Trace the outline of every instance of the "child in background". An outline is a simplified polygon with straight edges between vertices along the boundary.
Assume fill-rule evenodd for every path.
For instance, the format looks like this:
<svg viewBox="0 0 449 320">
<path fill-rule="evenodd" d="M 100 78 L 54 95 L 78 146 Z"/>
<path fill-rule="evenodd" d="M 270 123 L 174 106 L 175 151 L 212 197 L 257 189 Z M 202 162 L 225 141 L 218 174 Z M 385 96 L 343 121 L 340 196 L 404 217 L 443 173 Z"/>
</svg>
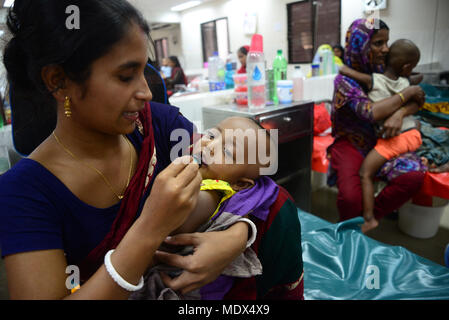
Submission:
<svg viewBox="0 0 449 320">
<path fill-rule="evenodd" d="M 162 63 L 161 70 L 160 70 L 164 77 L 169 78 L 171 77 L 172 68 L 169 66 L 169 62 L 168 58 L 163 58 Z"/>
<path fill-rule="evenodd" d="M 422 80 L 421 76 L 411 76 L 412 71 L 418 63 L 420 58 L 420 52 L 417 46 L 409 40 L 402 39 L 396 41 L 391 45 L 386 62 L 386 66 L 384 74 L 374 73 L 372 76 L 358 72 L 345 66 L 340 67 L 340 73 L 361 82 L 366 88 L 370 89 L 368 96 L 373 102 L 382 100 L 396 94 L 403 104 L 408 102 L 401 92 L 412 84 L 417 84 Z M 379 137 L 376 145 L 368 154 L 364 160 L 361 167 L 360 172 L 363 196 L 363 216 L 365 221 L 361 228 L 364 233 L 378 226 L 378 222 L 374 216 L 374 179 L 377 172 L 387 161 L 396 157 L 404 153 L 414 151 L 420 147 L 422 143 L 420 131 L 420 122 L 415 120 L 413 116 L 408 116 L 403 119 L 400 135 L 387 139 Z M 379 123 L 379 134 L 382 133 L 382 123 Z M 424 96 L 418 102 L 421 106 L 424 102 Z"/>
<path fill-rule="evenodd" d="M 250 47 L 247 45 L 240 47 L 237 53 L 239 61 L 241 64 L 241 68 L 236 72 L 239 74 L 247 73 L 246 72 L 246 63 L 247 55 L 249 51 Z"/>
<path fill-rule="evenodd" d="M 234 117 L 226 119 L 210 130 L 193 146 L 193 156 L 199 164 L 203 180 L 199 197 L 203 197 L 203 207 L 195 209 L 184 224 L 171 234 L 216 231 L 238 221 L 251 219 L 252 230 L 246 251 L 234 260 L 215 281 L 186 295 L 181 296 L 166 287 L 161 279 L 169 279 L 167 275 L 158 276 L 157 269 L 176 277 L 181 270 L 167 270 L 165 266 L 152 268 L 145 276 L 146 285 L 142 291 L 133 295 L 133 299 L 201 299 L 205 300 L 236 299 L 303 299 L 303 269 L 300 225 L 296 207 L 291 200 L 287 199 L 286 192 L 268 177 L 261 175 L 261 170 L 277 162 L 277 149 L 267 131 L 251 119 Z M 262 163 L 260 156 L 251 158 L 253 151 L 259 156 L 261 146 L 269 157 L 269 163 Z M 173 252 L 181 248 L 175 246 L 182 243 L 164 243 L 164 251 Z M 239 132 L 254 133 L 255 140 L 248 139 L 238 140 Z M 276 221 L 269 221 L 269 216 L 277 216 Z M 190 254 L 183 249 L 182 255 Z M 238 155 L 244 156 L 241 160 Z M 233 136 L 228 136 L 232 132 Z"/>
</svg>

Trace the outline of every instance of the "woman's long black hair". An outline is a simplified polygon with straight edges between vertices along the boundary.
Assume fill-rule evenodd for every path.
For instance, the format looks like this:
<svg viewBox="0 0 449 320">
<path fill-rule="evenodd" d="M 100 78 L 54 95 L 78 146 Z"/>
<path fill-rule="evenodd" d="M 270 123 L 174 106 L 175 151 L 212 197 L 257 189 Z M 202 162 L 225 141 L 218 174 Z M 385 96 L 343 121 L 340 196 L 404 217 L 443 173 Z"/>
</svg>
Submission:
<svg viewBox="0 0 449 320">
<path fill-rule="evenodd" d="M 169 56 L 168 59 L 170 60 L 174 63 L 175 67 L 182 68 L 180 64 L 179 60 L 177 56 Z"/>
<path fill-rule="evenodd" d="M 3 61 L 7 71 L 8 81 L 10 86 L 13 128 L 13 137 L 17 151 L 26 155 L 33 151 L 54 129 L 56 125 L 56 101 L 46 87 L 41 76 L 41 71 L 44 66 L 53 65 L 61 66 L 68 78 L 82 86 L 89 77 L 93 62 L 105 55 L 110 49 L 124 37 L 132 24 L 136 24 L 147 34 L 150 42 L 149 26 L 138 10 L 125 0 L 16 0 L 7 17 L 7 24 L 12 36 L 5 48 Z M 79 29 L 70 28 L 67 23 L 72 13 L 66 13 L 69 6 L 76 6 L 79 10 Z"/>
</svg>

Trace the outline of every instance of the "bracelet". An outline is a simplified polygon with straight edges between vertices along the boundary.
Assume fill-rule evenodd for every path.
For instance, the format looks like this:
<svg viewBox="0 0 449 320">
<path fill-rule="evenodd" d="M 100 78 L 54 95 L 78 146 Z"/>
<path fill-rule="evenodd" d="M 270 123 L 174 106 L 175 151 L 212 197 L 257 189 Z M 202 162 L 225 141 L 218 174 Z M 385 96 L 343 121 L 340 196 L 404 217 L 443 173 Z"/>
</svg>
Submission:
<svg viewBox="0 0 449 320">
<path fill-rule="evenodd" d="M 114 250 L 109 250 L 105 256 L 104 261 L 105 266 L 107 271 L 113 280 L 122 288 L 128 291 L 133 292 L 142 289 L 144 282 L 143 275 L 141 278 L 137 286 L 131 284 L 122 278 L 117 272 L 113 266 L 111 262 L 111 254 L 112 254 Z"/>
<path fill-rule="evenodd" d="M 396 93 L 398 94 L 402 102 L 403 105 L 406 101 L 403 94 L 400 92 Z"/>
<path fill-rule="evenodd" d="M 254 223 L 254 222 L 247 218 L 242 218 L 237 221 L 240 222 L 240 221 L 248 223 L 250 225 L 252 233 L 250 238 L 247 242 L 246 248 L 248 248 L 253 244 L 256 239 L 257 233 L 257 229 L 255 224 Z"/>
</svg>

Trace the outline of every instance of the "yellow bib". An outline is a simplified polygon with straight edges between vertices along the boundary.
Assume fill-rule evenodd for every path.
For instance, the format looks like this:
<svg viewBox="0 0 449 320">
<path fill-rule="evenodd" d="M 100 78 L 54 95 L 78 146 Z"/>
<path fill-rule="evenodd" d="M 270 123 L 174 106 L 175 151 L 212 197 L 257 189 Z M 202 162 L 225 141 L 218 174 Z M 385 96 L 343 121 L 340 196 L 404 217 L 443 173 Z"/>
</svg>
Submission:
<svg viewBox="0 0 449 320">
<path fill-rule="evenodd" d="M 211 219 L 216 215 L 219 210 L 222 203 L 236 193 L 231 187 L 229 183 L 221 180 L 205 179 L 204 181 L 203 179 L 200 189 L 201 191 L 212 190 L 218 191 L 222 196 L 218 205 L 215 211 L 209 219 Z"/>
</svg>

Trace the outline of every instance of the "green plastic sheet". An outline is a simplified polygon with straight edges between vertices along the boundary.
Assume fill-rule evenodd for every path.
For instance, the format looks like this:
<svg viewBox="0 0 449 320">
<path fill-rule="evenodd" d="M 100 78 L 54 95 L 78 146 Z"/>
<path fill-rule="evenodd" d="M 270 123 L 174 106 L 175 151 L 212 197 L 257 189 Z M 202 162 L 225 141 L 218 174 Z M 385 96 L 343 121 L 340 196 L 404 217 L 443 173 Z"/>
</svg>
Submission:
<svg viewBox="0 0 449 320">
<path fill-rule="evenodd" d="M 449 299 L 449 269 L 417 255 L 400 246 L 392 246 L 381 243 L 364 235 L 359 229 L 364 219 L 360 217 L 335 224 L 330 223 L 298 209 L 298 215 L 301 222 L 304 269 L 304 298 L 309 300 L 378 300 L 419 299 Z"/>
</svg>

